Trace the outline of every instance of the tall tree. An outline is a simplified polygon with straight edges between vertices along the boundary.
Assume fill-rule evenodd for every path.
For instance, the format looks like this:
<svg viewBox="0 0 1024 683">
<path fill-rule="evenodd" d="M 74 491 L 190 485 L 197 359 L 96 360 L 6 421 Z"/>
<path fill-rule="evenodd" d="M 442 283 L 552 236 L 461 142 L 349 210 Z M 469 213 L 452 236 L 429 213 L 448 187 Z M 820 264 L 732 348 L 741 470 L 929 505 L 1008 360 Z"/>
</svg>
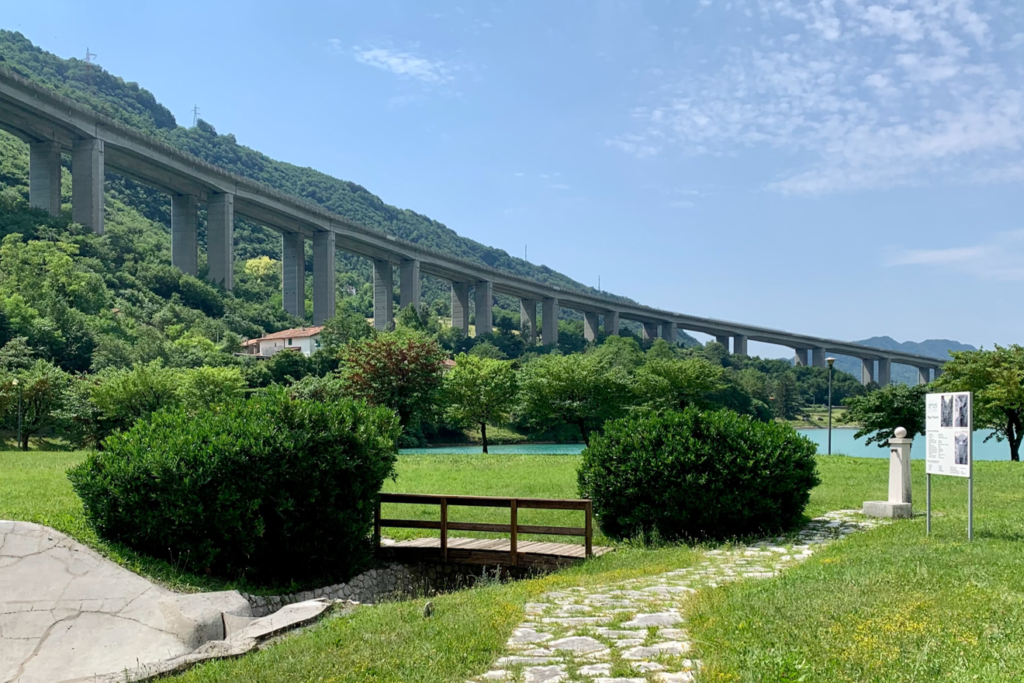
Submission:
<svg viewBox="0 0 1024 683">
<path fill-rule="evenodd" d="M 488 453 L 487 425 L 505 421 L 513 409 L 518 391 L 518 382 L 515 370 L 510 362 L 476 355 L 460 354 L 456 359 L 456 365 L 444 377 L 445 416 L 452 424 L 463 425 L 472 424 L 480 427 L 483 453 Z"/>
<path fill-rule="evenodd" d="M 876 443 L 880 448 L 887 446 L 888 439 L 892 438 L 897 427 L 906 428 L 909 439 L 925 432 L 925 394 L 929 389 L 925 385 L 911 386 L 900 384 L 891 384 L 883 388 L 863 395 L 846 398 L 843 402 L 850 408 L 841 419 L 844 423 L 852 423 L 862 425 L 854 435 L 856 440 L 867 436 L 866 444 Z"/>
<path fill-rule="evenodd" d="M 72 380 L 71 376 L 59 368 L 45 360 L 37 360 L 30 368 L 8 375 L 0 386 L 0 400 L 5 418 L 9 426 L 17 428 L 19 401 L 21 414 L 21 450 L 28 450 L 29 438 L 47 429 L 57 426 L 63 418 L 63 411 L 68 395 Z"/>
<path fill-rule="evenodd" d="M 664 410 L 683 410 L 688 406 L 693 405 L 700 408 L 719 407 L 714 400 L 713 395 L 725 387 L 723 368 L 701 357 L 693 357 L 681 360 L 676 360 L 657 358 L 650 360 L 635 372 L 636 391 L 638 398 L 652 408 Z"/>
<path fill-rule="evenodd" d="M 1020 462 L 1020 446 L 1024 436 L 1024 347 L 1016 344 L 1007 347 L 995 346 L 994 350 L 962 351 L 950 352 L 954 359 L 944 365 L 942 374 L 933 384 L 939 391 L 972 391 L 974 398 L 974 426 L 992 429 L 993 434 L 988 437 L 1009 443 L 1011 461 Z"/>
</svg>

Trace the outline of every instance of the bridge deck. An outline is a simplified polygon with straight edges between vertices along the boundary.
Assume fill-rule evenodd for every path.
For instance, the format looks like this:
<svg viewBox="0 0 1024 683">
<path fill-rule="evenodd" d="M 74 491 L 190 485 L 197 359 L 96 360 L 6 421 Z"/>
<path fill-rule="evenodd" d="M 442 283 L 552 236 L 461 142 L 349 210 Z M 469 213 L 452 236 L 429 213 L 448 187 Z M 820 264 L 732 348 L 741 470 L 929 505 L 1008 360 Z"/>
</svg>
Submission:
<svg viewBox="0 0 1024 683">
<path fill-rule="evenodd" d="M 511 544 L 509 539 L 449 538 L 447 540 L 447 563 L 498 565 L 528 567 L 559 567 L 574 564 L 585 559 L 585 549 L 584 545 L 544 542 L 518 541 L 515 561 L 511 554 Z M 440 538 L 420 538 L 400 542 L 381 548 L 396 559 L 414 561 L 443 561 Z M 611 547 L 595 546 L 591 549 L 593 556 L 599 556 L 615 550 Z"/>
</svg>

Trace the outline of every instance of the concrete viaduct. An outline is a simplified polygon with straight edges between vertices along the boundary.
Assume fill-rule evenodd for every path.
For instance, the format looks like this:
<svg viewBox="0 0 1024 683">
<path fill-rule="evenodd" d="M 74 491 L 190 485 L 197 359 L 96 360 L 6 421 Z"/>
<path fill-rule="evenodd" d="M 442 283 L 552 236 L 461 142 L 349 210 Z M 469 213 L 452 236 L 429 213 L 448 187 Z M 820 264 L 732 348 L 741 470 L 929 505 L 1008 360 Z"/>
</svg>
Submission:
<svg viewBox="0 0 1024 683">
<path fill-rule="evenodd" d="M 0 68 L 0 126 L 30 145 L 30 204 L 58 215 L 61 209 L 61 154 L 72 157 L 72 219 L 102 235 L 104 215 L 104 174 L 105 168 L 171 195 L 172 263 L 187 274 L 198 275 L 197 208 L 204 203 L 207 210 L 207 256 L 209 280 L 230 290 L 233 284 L 233 223 L 237 214 L 282 234 L 284 308 L 299 317 L 305 312 L 305 240 L 313 241 L 313 324 L 321 324 L 335 312 L 335 249 L 368 258 L 373 262 L 374 324 L 379 330 L 393 327 L 394 272 L 399 271 L 400 306 L 419 305 L 422 274 L 451 282 L 452 324 L 468 334 L 472 290 L 478 334 L 492 332 L 493 296 L 498 293 L 518 298 L 530 343 L 537 343 L 537 307 L 542 309 L 541 341 L 545 344 L 557 343 L 559 308 L 582 311 L 586 339 L 595 340 L 602 322 L 607 334 L 617 334 L 621 319 L 641 323 L 644 337 L 676 341 L 678 329 L 709 334 L 736 354 L 746 354 L 749 340 L 793 348 L 796 364 L 824 367 L 827 354 L 842 354 L 862 359 L 862 381 L 886 385 L 890 382 L 892 362 L 914 366 L 923 384 L 939 374 L 945 360 L 844 342 L 666 311 L 583 292 L 565 290 L 454 257 L 361 226 L 317 206 L 218 168 Z"/>
</svg>

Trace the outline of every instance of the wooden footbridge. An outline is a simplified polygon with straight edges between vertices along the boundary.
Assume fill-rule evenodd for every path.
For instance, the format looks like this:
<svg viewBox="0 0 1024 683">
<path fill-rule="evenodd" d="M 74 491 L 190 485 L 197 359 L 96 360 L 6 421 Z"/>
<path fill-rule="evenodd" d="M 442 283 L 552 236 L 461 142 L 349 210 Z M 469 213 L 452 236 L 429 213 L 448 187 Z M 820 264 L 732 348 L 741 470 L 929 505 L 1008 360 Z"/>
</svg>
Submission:
<svg viewBox="0 0 1024 683">
<path fill-rule="evenodd" d="M 438 561 L 447 563 L 497 565 L 520 567 L 555 568 L 570 565 L 591 557 L 611 552 L 613 548 L 594 545 L 591 500 L 523 498 L 394 493 L 381 493 L 377 504 L 375 520 L 375 536 L 379 548 L 393 558 L 402 561 Z M 584 527 L 561 527 L 518 524 L 518 511 L 524 509 L 559 510 L 577 510 L 584 512 Z M 509 524 L 478 523 L 449 521 L 450 506 L 506 508 L 511 512 Z M 439 506 L 439 520 L 383 519 L 381 511 L 383 503 Z M 440 537 L 416 538 L 380 548 L 381 528 L 403 528 L 437 530 Z M 519 540 L 522 534 L 584 537 L 584 544 L 556 543 Z M 486 532 L 508 534 L 508 539 L 449 537 L 451 531 Z"/>
</svg>

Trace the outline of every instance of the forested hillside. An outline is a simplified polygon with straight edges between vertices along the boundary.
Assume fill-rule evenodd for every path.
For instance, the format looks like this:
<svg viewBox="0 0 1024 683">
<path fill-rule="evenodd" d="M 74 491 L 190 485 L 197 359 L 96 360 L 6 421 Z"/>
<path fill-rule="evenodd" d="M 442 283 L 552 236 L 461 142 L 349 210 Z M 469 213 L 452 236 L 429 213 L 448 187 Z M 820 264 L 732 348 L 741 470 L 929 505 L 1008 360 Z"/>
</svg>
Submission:
<svg viewBox="0 0 1024 683">
<path fill-rule="evenodd" d="M 439 222 L 415 212 L 391 206 L 356 183 L 337 179 L 310 168 L 302 168 L 270 158 L 238 143 L 232 134 L 218 134 L 212 125 L 202 121 L 193 128 L 179 127 L 173 115 L 147 90 L 78 59 L 64 59 L 39 49 L 20 33 L 0 30 L 0 54 L 3 65 L 20 75 L 218 166 L 320 205 L 358 223 L 459 257 L 564 288 L 593 292 L 597 291 L 544 266 L 535 265 L 459 235 Z M 108 173 L 108 181 L 119 198 L 151 220 L 165 224 L 169 223 L 170 203 L 167 196 Z M 241 262 L 261 255 L 280 260 L 280 240 L 272 231 L 240 220 L 236 232 L 236 256 Z M 339 266 L 346 274 L 339 278 L 343 286 L 358 286 L 370 279 L 371 267 L 367 260 L 338 252 Z M 448 285 L 427 277 L 423 297 L 443 315 L 448 305 Z M 518 315 L 518 302 L 501 298 L 498 305 Z M 204 224 L 200 217 L 200 242 L 205 245 Z"/>
</svg>

